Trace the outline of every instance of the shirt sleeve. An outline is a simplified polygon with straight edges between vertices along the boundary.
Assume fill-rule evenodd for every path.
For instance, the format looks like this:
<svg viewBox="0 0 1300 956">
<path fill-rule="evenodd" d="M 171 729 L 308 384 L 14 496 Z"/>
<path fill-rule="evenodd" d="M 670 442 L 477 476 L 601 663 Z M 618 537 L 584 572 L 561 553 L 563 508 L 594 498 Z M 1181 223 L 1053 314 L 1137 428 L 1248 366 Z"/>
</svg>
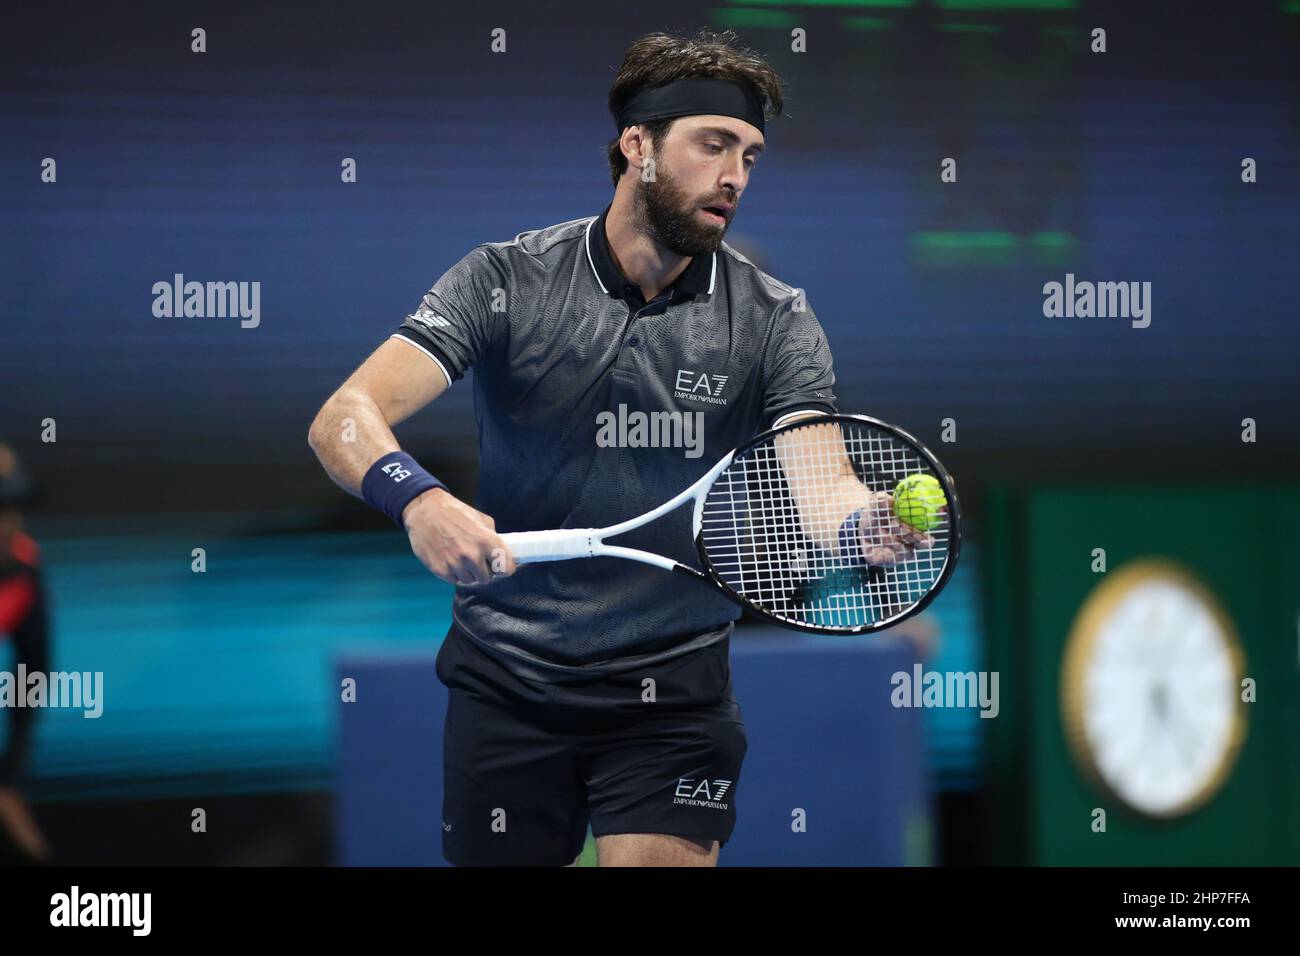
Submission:
<svg viewBox="0 0 1300 956">
<path fill-rule="evenodd" d="M 499 343 L 507 326 L 508 277 L 504 263 L 498 253 L 485 244 L 475 248 L 447 271 L 423 297 L 417 310 L 409 315 L 394 334 L 424 352 L 440 366 L 449 384 L 461 378 L 470 367 L 487 356 Z"/>
<path fill-rule="evenodd" d="M 778 308 L 763 361 L 762 430 L 770 429 L 793 412 L 804 411 L 836 412 L 831 351 L 824 333 L 811 307 L 799 297 L 792 297 Z"/>
</svg>

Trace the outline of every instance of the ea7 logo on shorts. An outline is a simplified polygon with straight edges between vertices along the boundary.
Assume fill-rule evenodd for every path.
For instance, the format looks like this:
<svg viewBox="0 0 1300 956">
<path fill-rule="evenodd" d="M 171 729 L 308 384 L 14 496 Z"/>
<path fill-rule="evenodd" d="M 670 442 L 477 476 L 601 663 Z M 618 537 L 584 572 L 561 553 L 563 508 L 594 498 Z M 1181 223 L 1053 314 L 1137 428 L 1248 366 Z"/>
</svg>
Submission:
<svg viewBox="0 0 1300 956">
<path fill-rule="evenodd" d="M 675 383 L 674 397 L 687 400 L 715 404 L 726 405 L 728 401 L 720 396 L 728 380 L 728 376 L 678 369 Z"/>
<path fill-rule="evenodd" d="M 732 784 L 732 780 L 702 778 L 698 780 L 694 778 L 680 777 L 678 782 L 673 803 L 691 806 L 699 806 L 713 809 L 728 810 L 728 804 L 723 801 Z"/>
<path fill-rule="evenodd" d="M 429 329 L 450 327 L 451 323 L 448 319 L 429 310 L 422 309 L 413 314 L 409 315 L 408 319 Z"/>
</svg>

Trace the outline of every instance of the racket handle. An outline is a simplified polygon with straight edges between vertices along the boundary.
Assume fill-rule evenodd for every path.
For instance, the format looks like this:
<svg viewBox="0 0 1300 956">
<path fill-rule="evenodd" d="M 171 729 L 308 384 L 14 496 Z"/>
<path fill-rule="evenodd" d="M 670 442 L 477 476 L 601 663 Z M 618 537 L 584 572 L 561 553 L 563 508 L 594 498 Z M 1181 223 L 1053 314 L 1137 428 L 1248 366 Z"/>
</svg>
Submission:
<svg viewBox="0 0 1300 956">
<path fill-rule="evenodd" d="M 598 539 L 598 529 L 564 529 L 562 530 L 532 531 L 508 533 L 501 536 L 509 548 L 517 564 L 591 557 Z"/>
</svg>

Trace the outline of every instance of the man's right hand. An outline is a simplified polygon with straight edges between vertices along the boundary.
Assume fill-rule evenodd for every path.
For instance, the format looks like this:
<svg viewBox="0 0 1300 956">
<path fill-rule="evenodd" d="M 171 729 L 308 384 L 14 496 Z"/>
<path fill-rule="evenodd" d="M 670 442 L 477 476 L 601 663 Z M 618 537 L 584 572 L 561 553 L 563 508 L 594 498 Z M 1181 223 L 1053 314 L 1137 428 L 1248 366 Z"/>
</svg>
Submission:
<svg viewBox="0 0 1300 956">
<path fill-rule="evenodd" d="M 437 578 L 454 585 L 482 584 L 514 573 L 516 567 L 514 559 L 504 541 L 496 532 L 493 518 L 460 501 L 444 489 L 434 488 L 413 499 L 403 511 L 402 517 L 414 554 Z"/>
</svg>

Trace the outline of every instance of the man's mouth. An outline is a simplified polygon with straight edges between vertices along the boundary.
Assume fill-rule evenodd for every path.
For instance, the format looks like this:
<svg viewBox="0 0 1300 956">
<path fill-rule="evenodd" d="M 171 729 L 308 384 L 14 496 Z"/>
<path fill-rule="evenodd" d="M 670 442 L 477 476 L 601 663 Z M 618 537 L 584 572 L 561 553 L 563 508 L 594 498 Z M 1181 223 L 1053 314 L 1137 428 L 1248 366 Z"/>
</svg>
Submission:
<svg viewBox="0 0 1300 956">
<path fill-rule="evenodd" d="M 731 207 L 721 204 L 717 204 L 702 207 L 706 215 L 720 223 L 725 224 L 731 211 L 735 207 Z"/>
</svg>

